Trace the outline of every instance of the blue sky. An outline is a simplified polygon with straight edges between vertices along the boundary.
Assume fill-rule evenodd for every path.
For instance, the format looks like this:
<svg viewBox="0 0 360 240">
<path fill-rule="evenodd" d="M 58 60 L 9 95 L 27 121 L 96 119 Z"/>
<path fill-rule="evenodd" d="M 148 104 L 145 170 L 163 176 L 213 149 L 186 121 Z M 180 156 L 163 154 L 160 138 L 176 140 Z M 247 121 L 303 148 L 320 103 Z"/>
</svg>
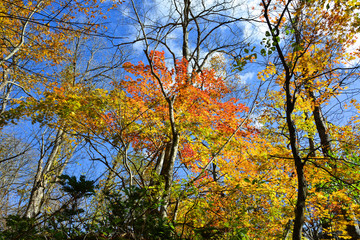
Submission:
<svg viewBox="0 0 360 240">
<path fill-rule="evenodd" d="M 98 37 L 90 38 L 93 42 L 88 42 L 83 47 L 78 67 L 80 72 L 86 70 L 87 67 L 93 68 L 103 64 L 110 63 L 113 59 L 115 53 L 119 55 L 119 49 L 129 55 L 129 59 L 134 63 L 140 60 L 145 60 L 143 51 L 145 47 L 142 41 L 133 44 L 121 45 L 126 42 L 131 42 L 138 38 L 143 38 L 139 25 L 135 17 L 130 1 L 126 1 L 117 8 L 112 10 L 107 13 L 107 19 L 98 19 L 105 22 L 108 28 L 106 35 L 114 36 L 111 38 L 106 38 Z M 167 0 L 139 0 L 135 2 L 143 24 L 148 25 L 145 30 L 148 35 L 162 39 L 166 36 L 168 47 L 179 59 L 182 55 L 181 40 L 182 32 L 181 28 L 177 27 L 173 29 L 168 27 L 158 35 L 154 34 L 149 26 L 154 24 L 158 26 L 178 21 L 179 16 L 176 12 L 173 1 Z M 259 52 L 261 39 L 265 36 L 266 26 L 262 23 L 242 21 L 238 23 L 229 24 L 229 27 L 221 27 L 214 32 L 220 41 L 233 40 L 232 37 L 237 36 L 245 39 L 258 48 L 254 49 Z M 228 19 L 235 18 L 240 16 L 249 17 L 255 17 L 260 15 L 260 10 L 259 1 L 245 1 L 235 0 L 229 6 L 229 10 L 223 12 Z M 233 78 L 237 79 L 240 87 L 246 84 L 250 86 L 250 90 L 255 90 L 258 86 L 257 72 L 263 68 L 266 61 L 258 53 L 258 58 L 256 63 L 250 63 L 246 66 L 244 71 L 236 74 L 238 75 Z M 85 147 L 79 154 L 74 156 L 73 160 L 82 165 L 73 164 L 68 170 L 69 173 L 76 172 L 80 174 L 88 172 L 88 166 L 94 164 L 88 159 L 92 156 Z M 192 3 L 194 16 L 204 10 L 204 6 L 210 8 L 219 2 L 224 1 L 210 0 L 193 0 Z M 22 122 L 16 127 L 19 135 L 26 134 L 39 127 L 28 122 Z M 195 51 L 196 33 L 194 24 L 193 24 L 189 26 L 190 32 L 190 51 Z M 105 170 L 100 163 L 92 169 L 96 172 L 101 173 Z M 109 76 L 116 78 L 122 76 L 120 71 L 109 72 Z M 111 158 L 112 151 L 103 146 L 104 153 Z M 201 51 L 200 57 L 204 57 L 207 53 L 205 46 Z M 213 25 L 203 21 L 202 24 L 210 29 Z M 168 51 L 164 46 L 158 45 L 156 49 Z M 171 55 L 167 53 L 166 53 L 170 65 L 172 62 Z M 231 63 L 232 59 L 227 57 L 223 57 L 227 63 Z M 214 38 L 206 44 L 211 45 L 217 39 Z M 90 52 L 96 50 L 92 59 Z M 108 5 L 113 4 L 107 0 L 104 4 Z M 82 77 L 87 78 L 92 74 L 87 74 Z M 92 63 L 87 65 L 90 58 Z M 249 99 L 249 105 L 253 99 Z M 87 153 L 90 157 L 84 157 Z M 82 16 L 77 16 L 81 20 Z M 28 140 L 24 137 L 24 141 Z M 15 126 L 8 126 L 12 128 Z"/>
</svg>

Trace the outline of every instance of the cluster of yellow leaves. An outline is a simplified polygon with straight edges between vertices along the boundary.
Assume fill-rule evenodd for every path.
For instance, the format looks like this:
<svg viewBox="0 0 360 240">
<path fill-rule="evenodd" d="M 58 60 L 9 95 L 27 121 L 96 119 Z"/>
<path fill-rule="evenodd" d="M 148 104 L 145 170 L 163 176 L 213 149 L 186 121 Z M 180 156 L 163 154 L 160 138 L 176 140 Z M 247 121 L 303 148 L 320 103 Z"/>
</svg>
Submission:
<svg viewBox="0 0 360 240">
<path fill-rule="evenodd" d="M 0 72 L 7 72 L 7 79 L 1 79 L 5 85 L 9 79 L 29 96 L 29 93 L 33 98 L 24 97 L 12 100 L 14 105 L 7 105 L 8 108 L 14 107 L 4 114 L 1 119 L 2 124 L 14 118 L 20 117 L 21 107 L 32 104 L 36 106 L 36 99 L 47 98 L 42 94 L 45 92 L 50 93 L 53 87 L 57 85 L 57 77 L 54 82 L 52 72 L 54 66 L 58 67 L 65 62 L 68 62 L 71 57 L 71 41 L 78 37 L 83 36 L 96 30 L 99 26 L 91 20 L 88 13 L 102 15 L 100 2 L 96 0 L 80 1 L 64 1 L 60 0 L 42 1 L 43 0 L 31 1 L 16 0 L 14 1 L 1 1 L 0 6 L 2 14 L 0 17 L 0 42 L 1 50 L 0 59 L 1 61 Z M 79 26 L 79 21 L 73 21 L 77 17 L 83 17 L 84 21 Z M 42 114 L 40 107 L 35 114 Z M 77 103 L 77 98 L 72 100 Z M 16 108 L 19 106 L 18 114 Z"/>
<path fill-rule="evenodd" d="M 289 12 L 294 14 L 287 22 L 296 20 L 297 22 L 285 28 L 274 13 L 274 9 L 283 9 L 289 1 L 277 1 L 269 7 L 271 14 L 270 19 L 285 33 L 285 41 L 281 40 L 280 44 L 292 78 L 290 85 L 290 94 L 296 96 L 292 99 L 295 103 L 292 119 L 296 128 L 298 140 L 297 145 L 301 156 L 306 162 L 305 169 L 308 188 L 307 210 L 306 223 L 308 227 L 316 229 L 322 224 L 323 231 L 331 236 L 333 234 L 340 234 L 345 240 L 347 236 L 346 227 L 353 224 L 358 216 L 358 206 L 354 200 L 358 198 L 360 175 L 357 169 L 359 165 L 358 150 L 359 143 L 358 124 L 358 114 L 346 125 L 337 126 L 327 123 L 327 133 L 331 136 L 332 156 L 326 158 L 321 155 L 317 131 L 313 114 L 315 108 L 332 104 L 335 98 L 344 93 L 346 89 L 345 80 L 358 77 L 358 73 L 352 73 L 341 70 L 354 60 L 355 56 L 359 56 L 359 51 L 348 52 L 355 42 L 355 36 L 358 32 L 358 27 L 354 28 L 357 20 L 355 15 L 356 5 L 354 1 L 340 1 L 310 1 L 293 2 L 289 6 Z M 261 120 L 264 127 L 261 131 L 273 146 L 284 146 L 283 152 L 271 149 L 270 155 L 277 156 L 281 164 L 285 164 L 285 160 L 281 161 L 281 157 L 289 159 L 288 168 L 290 172 L 292 159 L 288 149 L 287 126 L 285 119 L 285 93 L 283 88 L 285 81 L 285 70 L 278 65 L 274 66 L 270 61 L 268 66 L 258 74 L 258 78 L 264 80 L 275 79 L 276 86 L 269 94 Z M 279 188 L 286 189 L 288 195 L 295 185 L 281 186 L 285 182 L 281 182 Z M 352 100 L 347 106 L 359 109 L 356 100 Z M 311 141 L 315 143 L 313 157 L 309 156 Z M 288 30 L 294 26 L 298 27 L 292 32 Z M 287 203 L 294 206 L 295 202 Z M 289 176 L 295 174 L 288 172 Z"/>
</svg>

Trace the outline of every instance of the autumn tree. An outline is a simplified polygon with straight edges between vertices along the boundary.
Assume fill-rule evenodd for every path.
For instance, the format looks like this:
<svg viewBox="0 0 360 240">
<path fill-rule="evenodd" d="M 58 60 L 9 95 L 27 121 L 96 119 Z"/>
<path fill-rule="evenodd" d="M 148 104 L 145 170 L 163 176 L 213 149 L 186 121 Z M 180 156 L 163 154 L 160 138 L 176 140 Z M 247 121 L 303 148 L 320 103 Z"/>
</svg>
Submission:
<svg viewBox="0 0 360 240">
<path fill-rule="evenodd" d="M 278 62 L 270 63 L 263 73 L 264 75 L 273 74 L 280 90 L 275 90 L 275 94 L 281 93 L 283 97 L 282 101 L 275 100 L 277 106 L 284 106 L 282 111 L 285 115 L 279 115 L 286 120 L 280 124 L 285 127 L 287 140 L 290 147 L 297 177 L 297 197 L 295 211 L 295 217 L 293 225 L 293 239 L 301 239 L 303 234 L 303 227 L 306 217 L 306 200 L 313 194 L 318 195 L 313 190 L 318 183 L 312 181 L 311 177 L 329 175 L 340 181 L 342 172 L 336 170 L 340 166 L 351 167 L 340 159 L 334 164 L 335 156 L 330 143 L 338 140 L 330 138 L 330 130 L 322 112 L 323 105 L 333 103 L 333 99 L 342 93 L 346 84 L 356 76 L 354 71 L 357 67 L 343 65 L 357 57 L 357 52 L 347 54 L 347 49 L 354 44 L 353 37 L 355 33 L 352 29 L 353 23 L 349 14 L 354 10 L 355 5 L 341 2 L 332 2 L 316 1 L 312 2 L 296 1 L 277 2 L 273 1 L 262 1 L 263 16 L 268 28 L 264 42 L 266 49 L 262 50 L 263 55 L 275 52 L 278 58 Z M 322 157 L 318 157 L 318 149 L 321 149 Z M 309 164 L 313 167 L 306 168 Z M 306 174 L 310 178 L 306 180 Z"/>
<path fill-rule="evenodd" d="M 177 131 L 177 124 L 172 116 L 176 110 L 173 101 L 161 82 L 161 77 L 154 72 L 155 63 L 150 52 L 151 49 L 163 49 L 170 54 L 175 68 L 177 59 L 182 59 L 187 62 L 187 70 L 188 78 L 192 79 L 197 72 L 201 72 L 214 56 L 219 53 L 224 54 L 231 58 L 240 54 L 247 40 L 244 32 L 239 29 L 243 22 L 248 22 L 256 17 L 248 15 L 244 11 L 240 11 L 243 6 L 235 1 L 209 3 L 202 1 L 179 1 L 165 2 L 168 7 L 161 18 L 155 18 L 144 9 L 140 9 L 135 1 L 131 1 L 131 6 L 134 12 L 139 31 L 137 38 L 133 43 L 140 42 L 144 43 L 144 51 L 149 63 L 151 72 L 158 81 L 162 93 L 168 104 L 168 110 L 172 128 L 172 139 L 169 143 L 165 143 L 158 148 L 168 151 L 168 154 L 161 155 L 161 151 L 157 151 L 159 172 L 165 179 L 166 192 L 172 184 L 173 168 L 179 147 L 177 142 L 179 137 Z M 238 28 L 240 31 L 228 31 L 228 41 L 220 40 L 219 35 L 224 28 L 233 29 Z M 178 44 L 174 45 L 171 36 L 173 32 L 180 32 L 181 50 Z M 216 180 L 216 163 L 211 161 L 210 165 L 212 165 L 214 178 Z M 158 3 L 151 6 L 157 8 L 162 5 Z M 148 20 L 158 24 L 148 24 Z M 165 216 L 165 207 L 162 211 L 162 215 Z M 168 159 L 161 160 L 163 157 L 167 157 Z"/>
<path fill-rule="evenodd" d="M 232 156 L 230 152 L 223 155 L 223 151 L 231 139 L 238 139 L 253 134 L 252 128 L 247 125 L 246 109 L 237 98 L 228 98 L 231 88 L 226 80 L 218 77 L 214 71 L 205 67 L 208 61 L 215 52 L 225 52 L 231 56 L 237 55 L 242 38 L 234 35 L 235 42 L 222 43 L 214 40 L 224 26 L 235 29 L 243 19 L 232 14 L 227 18 L 225 13 L 231 11 L 231 3 L 227 3 L 210 6 L 203 4 L 200 10 L 189 1 L 174 2 L 174 11 L 178 12 L 175 20 L 169 18 L 169 24 L 159 27 L 156 31 L 165 33 L 161 38 L 149 32 L 138 15 L 136 20 L 140 25 L 141 37 L 134 42 L 145 41 L 147 64 L 125 64 L 124 68 L 129 74 L 129 79 L 112 78 L 112 85 L 103 87 L 93 82 L 96 78 L 86 74 L 93 71 L 86 68 L 84 75 L 77 67 L 77 51 L 68 47 L 69 40 L 76 40 L 80 33 L 88 34 L 88 29 L 75 30 L 77 25 L 67 21 L 77 6 L 85 13 L 94 14 L 84 5 L 65 5 L 49 19 L 55 22 L 37 22 L 29 15 L 28 22 L 19 41 L 21 47 L 17 50 L 5 56 L 7 62 L 14 55 L 22 56 L 27 65 L 29 50 L 25 47 L 35 42 L 42 48 L 35 48 L 30 63 L 42 62 L 59 66 L 61 70 L 53 74 L 54 80 L 17 68 L 22 75 L 20 79 L 32 79 L 31 84 L 18 84 L 21 90 L 26 91 L 27 97 L 12 101 L 14 108 L 3 111 L 3 122 L 15 119 L 21 119 L 25 116 L 37 123 L 55 130 L 53 136 L 49 136 L 49 142 L 42 142 L 39 161 L 25 215 L 30 218 L 41 215 L 44 204 L 49 198 L 56 179 L 72 154 L 66 151 L 75 148 L 82 140 L 91 153 L 95 152 L 100 158 L 90 157 L 94 160 L 102 161 L 111 172 L 106 180 L 104 189 L 111 189 L 109 185 L 115 175 L 122 181 L 122 185 L 132 187 L 136 184 L 143 189 L 156 187 L 156 191 L 148 197 L 161 199 L 160 217 L 167 216 L 175 222 L 176 216 L 182 209 L 181 202 L 186 197 L 186 193 L 175 194 L 175 185 L 176 171 L 175 164 L 181 167 L 183 174 L 188 173 L 189 186 L 194 184 L 205 192 L 210 188 L 200 186 L 220 182 L 223 177 L 220 170 Z M 182 54 L 177 55 L 166 42 L 173 30 L 172 26 L 182 30 L 183 40 Z M 173 68 L 166 66 L 163 52 L 151 51 L 158 43 L 166 48 L 172 57 Z M 61 46 L 62 54 L 58 59 L 55 45 L 48 48 L 46 44 L 50 35 L 58 41 L 49 42 Z M 54 7 L 53 2 L 34 9 L 34 15 L 39 16 L 45 9 Z M 117 152 L 116 157 L 103 154 L 103 149 L 96 147 L 101 145 Z M 108 77 L 99 67 L 94 72 L 100 73 L 94 76 Z M 183 227 L 188 223 L 187 216 L 182 215 Z M 196 49 L 191 49 L 190 40 L 196 43 Z M 123 177 L 118 173 L 124 170 L 129 177 Z M 207 16 L 212 18 L 209 26 Z M 27 28 L 31 34 L 26 38 Z M 134 4 L 134 14 L 138 14 Z M 211 169 L 211 178 L 207 177 Z M 135 74 L 139 79 L 132 79 Z M 14 11 L 13 15 L 22 11 Z M 202 226 L 194 225 L 194 229 Z"/>
<path fill-rule="evenodd" d="M 100 26 L 93 23 L 92 19 L 95 13 L 102 15 L 102 13 L 99 9 L 99 1 L 46 1 L 40 0 L 38 1 L 5 1 L 1 3 L 2 14 L 0 18 L 2 27 L 0 32 L 1 36 L 0 43 L 2 51 L 0 60 L 2 76 L 0 91 L 2 94 L 1 106 L 2 123 L 12 117 L 5 113 L 6 107 L 10 104 L 14 104 L 13 99 L 17 100 L 23 96 L 36 96 L 43 86 L 54 81 L 51 77 L 54 65 L 59 65 L 70 56 L 70 47 L 69 42 L 76 37 L 86 34 L 91 35 L 102 34 L 96 29 Z M 81 15 L 85 20 L 82 22 L 76 20 L 75 13 Z M 41 64 L 44 66 L 39 71 L 38 67 Z"/>
<path fill-rule="evenodd" d="M 82 1 L 16 1 L 0 3 L 6 9 L 0 17 L 3 52 L 0 60 L 2 76 L 0 167 L 0 197 L 3 201 L 0 237 L 11 239 L 65 238 L 188 239 L 288 239 L 291 234 L 293 239 L 358 238 L 358 222 L 360 210 L 357 200 L 359 193 L 358 153 L 359 137 L 359 106 L 354 85 L 358 76 L 358 66 L 354 63 L 359 54 L 355 41 L 359 19 L 354 13 L 358 4 L 353 1 L 262 1 L 260 6 L 243 5 L 236 1 L 183 0 L 142 2 L 133 0 L 127 2 L 105 15 L 97 11 L 99 6 L 112 6 L 110 2 Z M 251 23 L 267 28 L 260 48 L 251 40 L 248 30 Z M 245 83 L 241 74 L 244 69 L 259 77 Z M 24 137 L 10 137 L 10 130 L 19 131 L 21 123 L 26 130 L 20 132 Z M 116 15 L 120 32 L 111 19 L 109 24 L 101 21 Z M 349 112 L 331 115 L 337 109 Z M 81 174 L 80 178 L 64 174 Z M 262 18 L 256 18 L 260 7 Z M 341 116 L 341 122 L 332 116 Z"/>
<path fill-rule="evenodd" d="M 87 78 L 90 84 L 101 71 L 93 71 L 93 64 L 89 60 L 86 66 L 82 66 L 83 75 L 79 74 L 79 39 L 83 39 L 102 35 L 100 26 L 92 21 L 96 13 L 98 18 L 104 18 L 99 7 L 100 2 L 95 1 L 6 1 L 1 3 L 2 15 L 0 19 L 2 27 L 0 43 L 2 47 L 1 64 L 2 78 L 0 89 L 2 93 L 1 108 L 1 126 L 9 127 L 17 121 L 25 121 L 31 119 L 33 123 L 40 123 L 43 128 L 33 125 L 40 132 L 38 136 L 39 150 L 39 158 L 36 168 L 35 174 L 28 198 L 28 203 L 24 211 L 24 216 L 31 218 L 38 216 L 53 190 L 56 179 L 64 170 L 78 144 L 69 133 L 63 120 L 51 121 L 53 115 L 46 111 L 46 104 L 42 104 L 41 100 L 49 89 L 54 90 L 54 86 L 61 85 L 65 82 L 69 83 Z M 78 21 L 75 14 L 84 18 L 82 22 Z M 111 67 L 102 66 L 105 72 Z M 17 161 L 18 157 L 14 157 L 11 161 Z M 36 152 L 32 146 L 32 153 Z"/>
</svg>

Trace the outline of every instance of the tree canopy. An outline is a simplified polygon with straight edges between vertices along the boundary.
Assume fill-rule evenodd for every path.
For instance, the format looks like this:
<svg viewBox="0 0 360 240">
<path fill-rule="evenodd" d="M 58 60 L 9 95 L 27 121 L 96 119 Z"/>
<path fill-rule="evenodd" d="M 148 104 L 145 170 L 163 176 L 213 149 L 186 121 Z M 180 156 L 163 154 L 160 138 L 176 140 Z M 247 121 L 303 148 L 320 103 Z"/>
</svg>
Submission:
<svg viewBox="0 0 360 240">
<path fill-rule="evenodd" d="M 0 239 L 285 239 L 360 239 L 360 195 L 359 68 L 360 4 L 354 0 L 272 0 L 250 1 L 173 0 L 135 1 L 60 0 L 42 1 L 5 0 L 0 2 L 0 72 Z"/>
</svg>

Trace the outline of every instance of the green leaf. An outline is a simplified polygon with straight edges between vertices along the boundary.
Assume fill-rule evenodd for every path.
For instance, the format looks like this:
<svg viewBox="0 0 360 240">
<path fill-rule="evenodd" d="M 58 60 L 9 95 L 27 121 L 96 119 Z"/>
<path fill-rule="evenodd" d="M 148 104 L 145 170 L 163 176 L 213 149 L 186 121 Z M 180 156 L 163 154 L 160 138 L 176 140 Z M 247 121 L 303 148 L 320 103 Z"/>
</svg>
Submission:
<svg viewBox="0 0 360 240">
<path fill-rule="evenodd" d="M 266 50 L 265 49 L 261 49 L 260 53 L 262 54 L 260 55 L 266 56 Z"/>
</svg>

